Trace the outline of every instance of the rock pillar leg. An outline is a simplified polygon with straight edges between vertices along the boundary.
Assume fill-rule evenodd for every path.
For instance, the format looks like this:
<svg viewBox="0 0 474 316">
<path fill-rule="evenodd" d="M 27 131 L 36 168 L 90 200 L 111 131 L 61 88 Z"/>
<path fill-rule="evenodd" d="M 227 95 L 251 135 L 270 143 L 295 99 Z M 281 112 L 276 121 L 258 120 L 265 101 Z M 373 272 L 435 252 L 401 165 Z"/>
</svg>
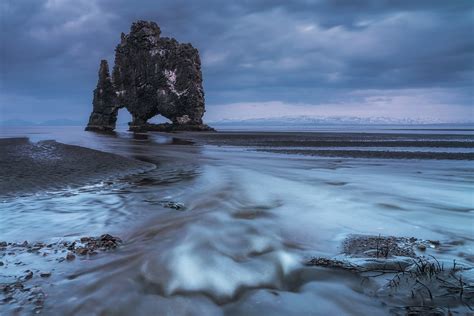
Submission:
<svg viewBox="0 0 474 316">
<path fill-rule="evenodd" d="M 105 131 L 111 131 L 115 129 L 118 111 L 118 108 L 116 104 L 116 94 L 109 72 L 108 64 L 106 60 L 102 60 L 100 66 L 98 76 L 99 76 L 97 86 L 94 91 L 93 106 L 93 111 L 90 116 L 86 130 Z"/>
</svg>

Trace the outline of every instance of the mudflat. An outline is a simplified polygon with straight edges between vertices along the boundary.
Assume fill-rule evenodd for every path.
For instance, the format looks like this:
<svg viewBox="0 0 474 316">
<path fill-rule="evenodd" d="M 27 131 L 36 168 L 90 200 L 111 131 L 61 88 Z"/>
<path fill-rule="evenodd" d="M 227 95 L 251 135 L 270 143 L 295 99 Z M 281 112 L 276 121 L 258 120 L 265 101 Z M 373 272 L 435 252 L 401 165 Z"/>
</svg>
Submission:
<svg viewBox="0 0 474 316">
<path fill-rule="evenodd" d="M 52 190 L 59 190 L 65 188 L 72 188 L 97 183 L 135 173 L 147 171 L 157 167 L 153 164 L 127 158 L 118 155 L 77 146 L 63 144 L 53 141 L 42 141 L 35 143 L 30 142 L 28 138 L 9 138 L 0 140 L 0 196 L 14 196 Z"/>
<path fill-rule="evenodd" d="M 309 156 L 344 158 L 384 159 L 453 160 L 474 160 L 474 136 L 469 134 L 443 133 L 436 131 L 432 133 L 393 133 L 339 132 L 227 132 L 214 133 L 186 133 L 188 138 L 198 143 L 219 146 L 233 146 L 246 147 L 252 150 L 282 154 L 293 154 Z"/>
</svg>

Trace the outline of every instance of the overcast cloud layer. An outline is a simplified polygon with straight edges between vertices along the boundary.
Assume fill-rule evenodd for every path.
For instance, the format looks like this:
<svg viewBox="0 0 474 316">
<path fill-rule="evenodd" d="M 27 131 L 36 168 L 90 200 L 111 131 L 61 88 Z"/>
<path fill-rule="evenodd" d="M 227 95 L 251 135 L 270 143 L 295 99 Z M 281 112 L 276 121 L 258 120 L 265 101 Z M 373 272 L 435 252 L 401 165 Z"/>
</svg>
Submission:
<svg viewBox="0 0 474 316">
<path fill-rule="evenodd" d="M 100 59 L 106 58 L 113 64 L 114 49 L 120 38 L 120 33 L 129 31 L 130 24 L 137 19 L 154 20 L 161 26 L 163 35 L 174 37 L 183 42 L 191 42 L 201 53 L 208 112 L 205 118 L 209 120 L 285 115 L 337 115 L 413 117 L 445 121 L 462 121 L 473 116 L 474 43 L 473 38 L 474 1 L 447 0 L 415 1 L 350 0 L 318 1 L 257 0 L 239 1 L 205 0 L 197 1 L 173 0 L 150 1 L 102 0 L 4 0 L 0 2 L 1 16 L 1 53 L 0 120 L 20 118 L 39 121 L 50 119 L 65 118 L 85 121 L 88 117 Z"/>
</svg>

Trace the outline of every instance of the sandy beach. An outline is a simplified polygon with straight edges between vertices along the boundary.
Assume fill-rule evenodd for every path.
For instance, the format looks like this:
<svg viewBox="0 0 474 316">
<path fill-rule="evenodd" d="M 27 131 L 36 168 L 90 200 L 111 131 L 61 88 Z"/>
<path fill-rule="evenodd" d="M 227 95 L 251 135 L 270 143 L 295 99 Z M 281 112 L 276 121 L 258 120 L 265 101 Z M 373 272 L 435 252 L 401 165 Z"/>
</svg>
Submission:
<svg viewBox="0 0 474 316">
<path fill-rule="evenodd" d="M 76 188 L 81 186 L 95 184 L 132 174 L 151 170 L 157 167 L 152 164 L 112 154 L 78 146 L 68 145 L 52 141 L 42 141 L 35 143 L 30 142 L 27 138 L 8 138 L 0 140 L 0 170 L 0 196 L 14 196 L 49 191 L 59 190 L 67 188 Z"/>
</svg>

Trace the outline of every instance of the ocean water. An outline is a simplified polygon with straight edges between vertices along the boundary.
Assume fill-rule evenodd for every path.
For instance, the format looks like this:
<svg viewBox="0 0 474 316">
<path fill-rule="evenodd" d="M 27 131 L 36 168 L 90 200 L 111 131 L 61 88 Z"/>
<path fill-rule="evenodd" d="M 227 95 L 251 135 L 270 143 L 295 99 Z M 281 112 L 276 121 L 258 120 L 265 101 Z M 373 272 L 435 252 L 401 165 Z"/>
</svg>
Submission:
<svg viewBox="0 0 474 316">
<path fill-rule="evenodd" d="M 413 237 L 425 240 L 439 240 L 444 247 L 427 251 L 440 260 L 456 260 L 472 266 L 474 259 L 474 197 L 473 193 L 474 165 L 473 160 L 409 159 L 376 159 L 325 157 L 301 155 L 297 150 L 309 147 L 298 143 L 291 145 L 294 139 L 321 137 L 328 142 L 358 139 L 368 136 L 362 131 L 318 135 L 318 131 L 291 134 L 267 133 L 265 137 L 285 143 L 280 148 L 295 150 L 287 154 L 256 150 L 263 144 L 253 142 L 245 146 L 248 139 L 237 133 L 222 141 L 212 135 L 214 141 L 192 134 L 132 134 L 122 130 L 112 135 L 83 132 L 81 128 L 38 127 L 34 128 L 10 128 L 2 131 L 2 137 L 27 136 L 33 141 L 50 139 L 118 154 L 157 164 L 157 170 L 115 181 L 4 200 L 1 204 L 0 240 L 12 242 L 35 241 L 51 242 L 109 233 L 124 239 L 124 245 L 114 251 L 61 263 L 24 257 L 23 262 L 54 272 L 42 287 L 47 296 L 43 312 L 47 315 L 151 315 L 350 315 L 386 315 L 405 304 L 378 296 L 379 282 L 349 273 L 304 265 L 311 257 L 340 257 L 342 241 L 351 234 L 386 235 Z M 472 153 L 474 137 L 470 131 L 392 131 L 388 133 L 399 141 L 422 140 L 419 146 L 397 146 L 394 151 L 409 151 Z M 450 142 L 462 142 L 463 146 L 426 147 L 426 139 Z M 165 208 L 163 201 L 182 202 L 184 210 Z M 387 140 L 378 129 L 366 141 Z M 336 145 L 317 148 L 341 150 L 347 148 Z M 381 146 L 367 149 L 377 151 L 393 149 Z M 13 313 L 8 304 L 0 306 L 7 313 Z M 0 279 L 11 278 L 0 268 Z"/>
</svg>

